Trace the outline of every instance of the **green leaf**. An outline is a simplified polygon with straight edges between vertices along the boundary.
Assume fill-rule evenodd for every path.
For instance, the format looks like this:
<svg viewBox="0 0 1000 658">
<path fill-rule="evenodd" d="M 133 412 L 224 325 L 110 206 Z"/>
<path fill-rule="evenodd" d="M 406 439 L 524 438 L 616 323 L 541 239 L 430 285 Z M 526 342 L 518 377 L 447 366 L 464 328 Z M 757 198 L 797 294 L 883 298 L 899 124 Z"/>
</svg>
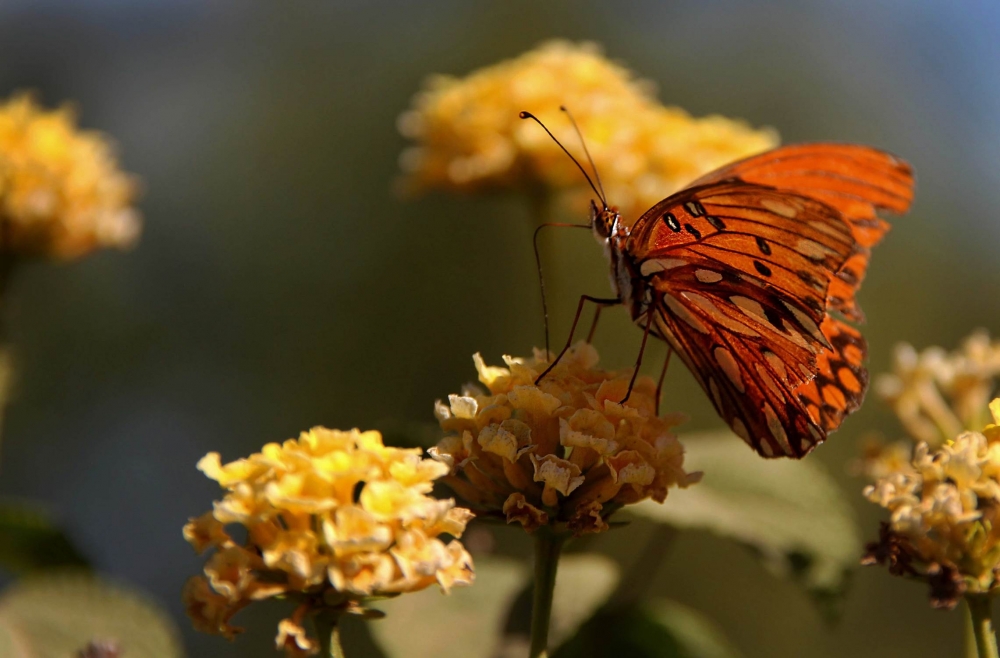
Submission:
<svg viewBox="0 0 1000 658">
<path fill-rule="evenodd" d="M 0 595 L 0 647 L 13 647 L 13 652 L 0 654 L 7 658 L 66 658 L 74 655 L 93 641 L 111 641 L 121 648 L 121 653 L 129 658 L 179 658 L 183 655 L 177 629 L 167 615 L 136 591 L 102 581 L 91 575 L 79 572 L 65 572 L 25 577 Z"/>
<path fill-rule="evenodd" d="M 696 610 L 671 600 L 657 599 L 643 606 L 644 613 L 670 632 L 687 655 L 693 658 L 738 658 L 742 655 L 729 641 L 722 632 L 719 626 Z"/>
<path fill-rule="evenodd" d="M 502 626 L 505 612 L 523 584 L 526 571 L 526 566 L 510 559 L 476 557 L 476 581 L 473 586 L 453 589 L 449 595 L 442 594 L 436 587 L 383 602 L 377 606 L 387 614 L 387 619 L 370 622 L 369 628 L 386 655 L 395 658 L 489 658 L 494 654 Z"/>
<path fill-rule="evenodd" d="M 683 440 L 686 450 L 685 469 L 705 471 L 704 481 L 687 489 L 671 491 L 664 505 L 649 500 L 629 508 L 636 514 L 683 529 L 703 529 L 740 542 L 752 548 L 772 572 L 799 582 L 812 594 L 828 617 L 835 617 L 851 570 L 859 563 L 861 540 L 852 510 L 834 480 L 816 460 L 764 460 L 748 450 L 744 443 L 731 434 L 718 432 L 690 435 Z"/>
<path fill-rule="evenodd" d="M 553 653 L 553 658 L 603 658 L 610 655 L 619 658 L 740 658 L 741 654 L 733 647 L 715 624 L 696 611 L 673 601 L 657 600 L 640 606 L 611 611 L 601 611 L 582 626 L 577 634 Z"/>
<path fill-rule="evenodd" d="M 596 554 L 568 554 L 560 560 L 553 600 L 553 609 L 550 630 L 550 646 L 557 646 L 576 633 L 580 626 L 603 605 L 614 590 L 621 576 L 617 563 L 607 557 Z"/>
<path fill-rule="evenodd" d="M 0 568 L 16 574 L 24 574 L 32 571 L 62 567 L 86 568 L 89 564 L 70 541 L 53 523 L 43 509 L 31 503 L 22 501 L 0 500 Z"/>
</svg>

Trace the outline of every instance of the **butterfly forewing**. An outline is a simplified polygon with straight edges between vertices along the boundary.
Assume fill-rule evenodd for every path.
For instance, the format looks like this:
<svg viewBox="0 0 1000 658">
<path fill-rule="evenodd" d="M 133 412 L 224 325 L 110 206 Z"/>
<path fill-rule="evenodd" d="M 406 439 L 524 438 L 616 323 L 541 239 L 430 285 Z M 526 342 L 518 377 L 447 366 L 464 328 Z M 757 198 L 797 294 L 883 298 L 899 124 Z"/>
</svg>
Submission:
<svg viewBox="0 0 1000 658">
<path fill-rule="evenodd" d="M 913 171 L 908 163 L 886 152 L 862 145 L 819 143 L 786 146 L 730 164 L 699 179 L 694 185 L 709 184 L 732 178 L 798 193 L 825 203 L 839 211 L 851 227 L 856 241 L 861 247 L 870 247 L 877 243 L 890 226 L 875 213 L 879 209 L 899 214 L 906 212 L 913 199 Z"/>
<path fill-rule="evenodd" d="M 763 456 L 803 456 L 824 439 L 862 401 L 867 385 L 864 339 L 854 328 L 828 315 L 832 311 L 859 322 L 863 317 L 854 297 L 868 264 L 870 246 L 879 240 L 889 225 L 875 214 L 878 208 L 902 213 L 912 200 L 912 170 L 897 158 L 865 146 L 818 144 L 786 147 L 725 167 L 654 206 L 631 228 L 625 252 L 655 312 L 654 331 L 673 345 L 731 427 Z"/>
</svg>

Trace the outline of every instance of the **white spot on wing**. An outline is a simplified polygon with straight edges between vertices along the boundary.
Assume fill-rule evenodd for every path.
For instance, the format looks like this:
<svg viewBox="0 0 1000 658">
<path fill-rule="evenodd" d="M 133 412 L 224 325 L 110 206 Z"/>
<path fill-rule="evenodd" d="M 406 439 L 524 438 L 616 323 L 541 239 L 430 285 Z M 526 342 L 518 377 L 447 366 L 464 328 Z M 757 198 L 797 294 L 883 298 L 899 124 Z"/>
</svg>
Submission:
<svg viewBox="0 0 1000 658">
<path fill-rule="evenodd" d="M 814 321 L 804 312 L 799 307 L 782 300 L 783 305 L 791 312 L 802 327 L 811 334 L 813 338 L 828 348 L 831 347 L 828 341 Z"/>
<path fill-rule="evenodd" d="M 827 222 L 817 221 L 811 221 L 807 224 L 816 230 L 832 237 L 840 239 L 842 241 L 847 241 L 849 237 L 849 233 L 845 232 L 846 226 L 842 227 Z"/>
<path fill-rule="evenodd" d="M 678 299 L 667 293 L 663 293 L 663 297 L 664 301 L 672 313 L 697 331 L 708 334 L 710 330 L 682 303 Z"/>
<path fill-rule="evenodd" d="M 750 435 L 743 421 L 739 418 L 734 418 L 731 424 L 731 427 L 735 434 L 747 443 L 751 443 Z"/>
<path fill-rule="evenodd" d="M 746 314 L 755 320 L 765 325 L 770 326 L 770 322 L 766 317 L 764 310 L 761 304 L 747 297 L 737 295 L 729 298 L 729 300 L 742 310 Z"/>
<path fill-rule="evenodd" d="M 759 363 L 754 364 L 758 377 L 777 399 L 784 397 L 783 392 L 778 386 L 774 380 L 763 366 Z"/>
<path fill-rule="evenodd" d="M 788 218 L 794 218 L 798 212 L 797 208 L 790 205 L 774 199 L 766 198 L 761 201 L 762 205 L 768 210 L 778 215 Z"/>
<path fill-rule="evenodd" d="M 643 262 L 640 267 L 640 273 L 644 276 L 648 276 L 657 272 L 663 271 L 687 265 L 687 261 L 681 259 L 667 258 L 661 259 L 650 259 Z"/>
<path fill-rule="evenodd" d="M 744 393 L 745 389 L 739 365 L 729 350 L 721 347 L 716 347 L 713 352 L 714 358 L 729 379 L 739 392 Z"/>
<path fill-rule="evenodd" d="M 765 287 L 763 282 L 755 277 L 749 277 L 737 274 L 736 277 L 742 282 L 749 283 L 761 288 Z"/>
<path fill-rule="evenodd" d="M 715 283 L 722 280 L 723 276 L 719 273 L 714 271 L 702 269 L 698 269 L 695 273 L 696 278 L 703 283 Z"/>
<path fill-rule="evenodd" d="M 709 380 L 709 386 L 710 392 L 717 409 L 721 412 L 723 408 L 719 389 L 714 379 L 710 377 Z"/>
<path fill-rule="evenodd" d="M 804 256 L 813 260 L 823 260 L 824 258 L 837 255 L 835 251 L 818 242 L 804 238 L 798 240 L 795 246 L 795 250 Z"/>
<path fill-rule="evenodd" d="M 759 333 L 743 323 L 733 319 L 727 315 L 712 302 L 707 298 L 696 293 L 686 291 L 681 293 L 682 297 L 691 302 L 704 312 L 711 317 L 712 321 L 734 333 L 752 337 L 760 337 Z"/>
<path fill-rule="evenodd" d="M 772 435 L 785 450 L 787 453 L 792 454 L 792 452 L 785 429 L 770 404 L 765 404 L 763 409 L 769 430 Z"/>
<path fill-rule="evenodd" d="M 788 379 L 788 374 L 784 363 L 778 355 L 773 352 L 765 350 L 763 354 L 773 370 L 781 379 L 787 381 Z"/>
<path fill-rule="evenodd" d="M 815 351 L 815 348 L 810 346 L 810 344 L 804 339 L 802 335 L 791 326 L 787 319 L 782 321 L 782 326 L 786 335 L 797 345 L 811 351 Z"/>
</svg>

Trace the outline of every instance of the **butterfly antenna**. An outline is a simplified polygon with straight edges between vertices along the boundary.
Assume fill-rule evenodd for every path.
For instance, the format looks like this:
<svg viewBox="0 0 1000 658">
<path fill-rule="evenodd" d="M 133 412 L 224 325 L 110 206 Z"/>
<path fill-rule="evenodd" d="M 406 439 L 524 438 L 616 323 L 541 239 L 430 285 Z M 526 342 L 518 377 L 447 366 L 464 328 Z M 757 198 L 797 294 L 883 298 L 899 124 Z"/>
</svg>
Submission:
<svg viewBox="0 0 1000 658">
<path fill-rule="evenodd" d="M 529 112 L 525 111 L 521 111 L 518 116 L 522 119 L 531 119 L 540 125 L 555 143 L 560 147 L 579 169 L 596 195 L 600 198 L 605 209 L 608 207 L 606 200 L 602 193 L 598 189 L 589 175 L 576 158 L 572 155 L 540 120 L 535 116 Z"/>
<path fill-rule="evenodd" d="M 560 105 L 560 110 L 566 113 L 580 141 L 585 154 L 593 171 L 603 202 L 606 197 L 601 178 L 595 163 L 589 151 L 582 133 L 574 117 L 567 107 Z M 605 207 L 607 206 L 605 201 Z"/>
</svg>

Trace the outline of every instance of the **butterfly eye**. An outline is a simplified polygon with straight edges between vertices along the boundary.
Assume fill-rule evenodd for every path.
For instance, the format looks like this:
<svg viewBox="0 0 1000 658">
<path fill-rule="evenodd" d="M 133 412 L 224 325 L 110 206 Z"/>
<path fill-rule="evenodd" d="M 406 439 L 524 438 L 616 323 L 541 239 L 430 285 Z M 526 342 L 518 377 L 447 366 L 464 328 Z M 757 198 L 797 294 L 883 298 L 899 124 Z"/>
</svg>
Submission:
<svg viewBox="0 0 1000 658">
<path fill-rule="evenodd" d="M 593 228 L 599 237 L 606 240 L 611 234 L 614 228 L 617 218 L 617 214 L 605 210 L 596 213 L 592 221 Z"/>
</svg>

